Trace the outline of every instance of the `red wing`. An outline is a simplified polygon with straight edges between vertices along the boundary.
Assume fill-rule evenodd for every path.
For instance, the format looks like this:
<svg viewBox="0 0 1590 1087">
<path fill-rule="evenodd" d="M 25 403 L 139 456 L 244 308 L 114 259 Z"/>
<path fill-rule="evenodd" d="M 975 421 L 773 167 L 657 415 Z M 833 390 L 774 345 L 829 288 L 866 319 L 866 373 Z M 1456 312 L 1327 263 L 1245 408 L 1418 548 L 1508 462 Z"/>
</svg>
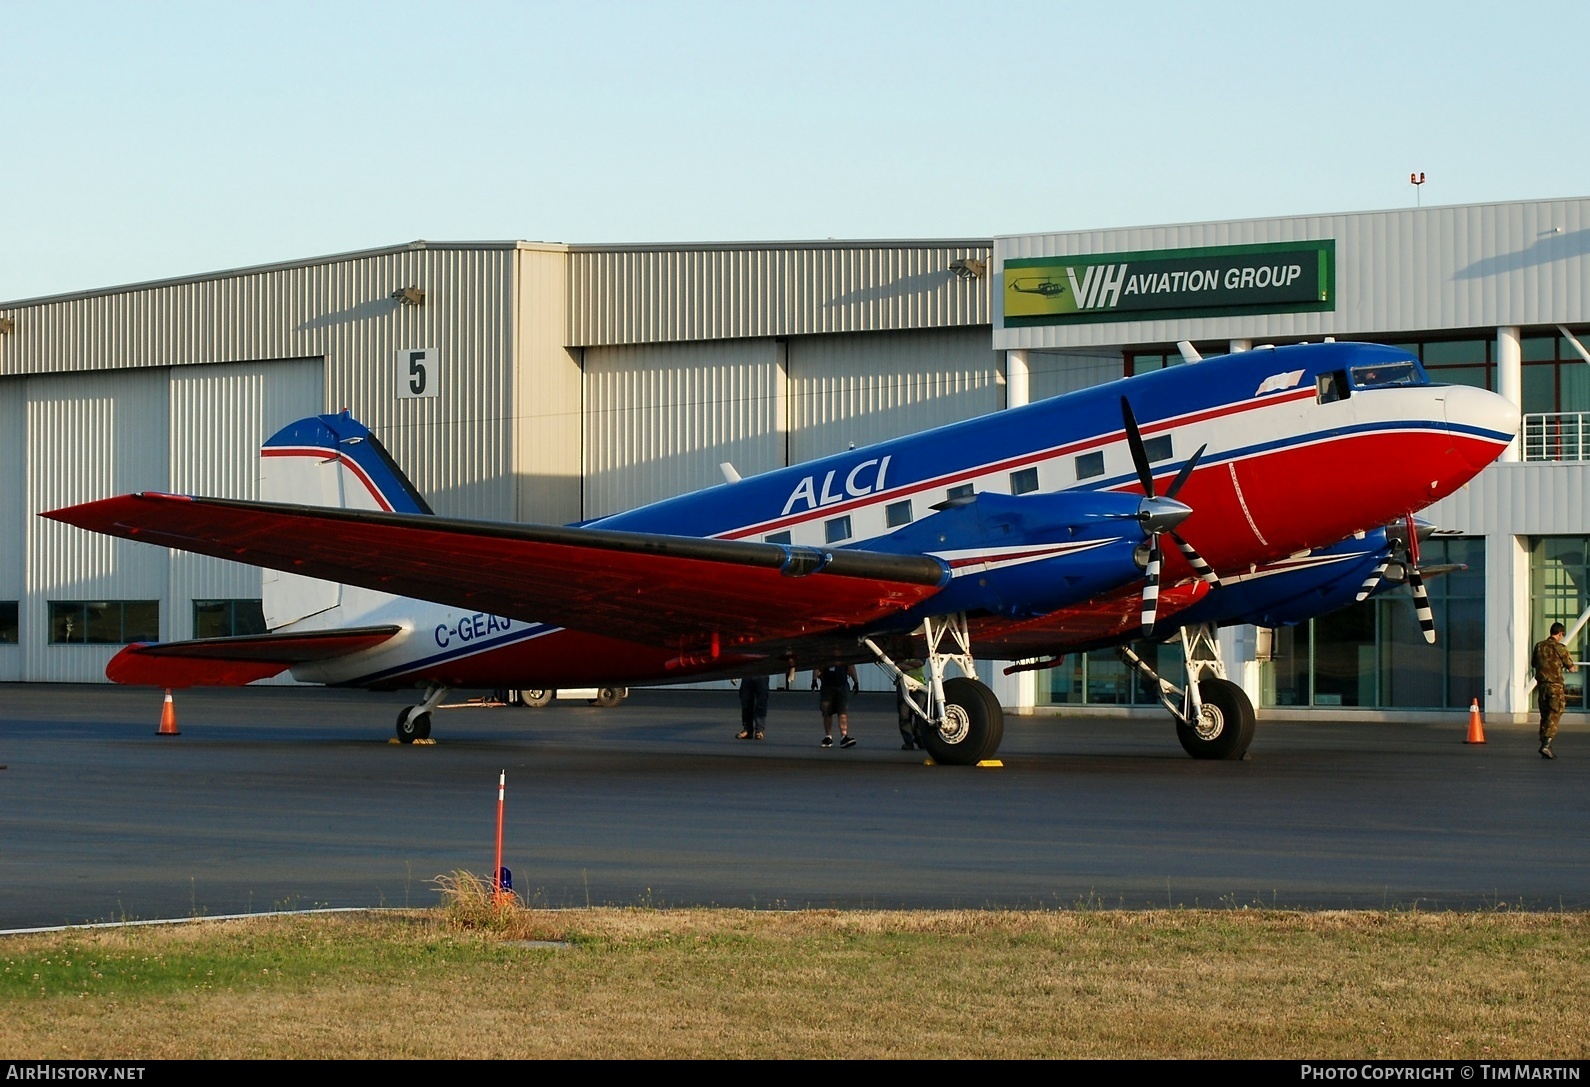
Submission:
<svg viewBox="0 0 1590 1087">
<path fill-rule="evenodd" d="M 324 660 L 353 653 L 382 644 L 401 630 L 397 625 L 309 632 L 253 635 L 161 643 L 135 643 L 118 652 L 106 667 L 107 678 L 121 684 L 181 688 L 196 686 L 238 686 L 279 674 L 292 665 Z"/>
<path fill-rule="evenodd" d="M 936 593 L 948 576 L 940 561 L 925 556 L 808 548 L 594 529 L 463 521 L 428 516 L 148 494 L 124 496 L 54 511 L 44 516 L 106 534 L 529 621 L 538 621 L 651 644 L 705 651 L 862 625 L 901 611 Z"/>
</svg>

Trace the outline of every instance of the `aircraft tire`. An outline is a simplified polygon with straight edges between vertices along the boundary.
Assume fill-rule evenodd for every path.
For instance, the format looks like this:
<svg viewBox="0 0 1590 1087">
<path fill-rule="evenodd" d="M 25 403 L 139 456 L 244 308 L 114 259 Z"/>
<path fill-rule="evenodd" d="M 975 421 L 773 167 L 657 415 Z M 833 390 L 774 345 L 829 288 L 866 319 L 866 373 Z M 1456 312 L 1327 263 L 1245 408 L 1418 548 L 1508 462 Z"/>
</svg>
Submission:
<svg viewBox="0 0 1590 1087">
<path fill-rule="evenodd" d="M 926 724 L 920 726 L 918 732 L 922 745 L 936 763 L 947 765 L 973 765 L 994 755 L 1002 739 L 1003 712 L 998 700 L 986 685 L 967 677 L 955 677 L 944 682 L 947 717 L 944 729 L 935 729 Z"/>
<path fill-rule="evenodd" d="M 624 699 L 625 689 L 609 687 L 604 687 L 599 689 L 597 697 L 592 701 L 595 705 L 605 708 L 610 708 L 619 705 Z"/>
<path fill-rule="evenodd" d="M 417 708 L 410 706 L 400 711 L 396 723 L 396 733 L 400 743 L 411 744 L 418 740 L 428 739 L 431 731 L 431 713 L 414 713 Z"/>
<path fill-rule="evenodd" d="M 532 708 L 542 708 L 548 705 L 553 701 L 556 692 L 552 689 L 525 689 L 518 692 L 521 705 Z"/>
<path fill-rule="evenodd" d="M 1243 758 L 1255 732 L 1256 716 L 1250 700 L 1240 686 L 1228 680 L 1207 679 L 1200 682 L 1199 691 L 1204 708 L 1203 718 L 1198 728 L 1178 722 L 1176 726 L 1178 739 L 1189 755 L 1195 759 L 1238 760 Z"/>
</svg>

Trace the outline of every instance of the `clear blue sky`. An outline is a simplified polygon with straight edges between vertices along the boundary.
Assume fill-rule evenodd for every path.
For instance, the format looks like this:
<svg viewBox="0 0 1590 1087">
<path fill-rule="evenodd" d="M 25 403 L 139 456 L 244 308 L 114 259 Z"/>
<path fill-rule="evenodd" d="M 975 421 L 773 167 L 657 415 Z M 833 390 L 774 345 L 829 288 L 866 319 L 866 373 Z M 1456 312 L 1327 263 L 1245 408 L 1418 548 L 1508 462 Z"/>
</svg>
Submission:
<svg viewBox="0 0 1590 1087">
<path fill-rule="evenodd" d="M 0 3 L 0 300 L 21 298 L 427 238 L 597 242 L 968 236 L 1394 207 L 1414 203 L 1409 171 L 1426 172 L 1425 204 L 1590 195 L 1590 146 L 1583 129 L 1590 6 L 1576 3 L 1063 3 L 404 3 Z"/>
</svg>

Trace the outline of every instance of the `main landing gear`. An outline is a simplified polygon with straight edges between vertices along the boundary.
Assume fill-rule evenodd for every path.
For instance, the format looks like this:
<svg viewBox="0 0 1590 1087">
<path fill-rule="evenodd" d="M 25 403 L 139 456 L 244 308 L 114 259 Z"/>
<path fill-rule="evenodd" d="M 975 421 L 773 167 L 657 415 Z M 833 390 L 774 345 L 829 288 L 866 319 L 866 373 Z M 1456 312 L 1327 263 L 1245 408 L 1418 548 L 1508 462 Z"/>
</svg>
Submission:
<svg viewBox="0 0 1590 1087">
<path fill-rule="evenodd" d="M 906 674 L 871 638 L 861 639 L 888 675 L 905 686 L 908 704 L 917 717 L 916 734 L 918 741 L 937 764 L 972 765 L 995 756 L 1003 735 L 1003 709 L 990 688 L 977 679 L 965 616 L 961 613 L 926 619 L 918 631 L 927 641 L 927 655 L 923 665 L 925 682 Z M 964 675 L 946 679 L 945 666 L 953 661 Z M 946 635 L 951 639 L 952 650 L 947 652 L 942 649 Z"/>
<path fill-rule="evenodd" d="M 431 684 L 427 689 L 425 698 L 420 705 L 405 707 L 398 715 L 395 727 L 397 738 L 401 743 L 407 744 L 430 739 L 432 713 L 451 688 L 437 684 Z"/>
<path fill-rule="evenodd" d="M 1179 741 L 1190 756 L 1199 759 L 1241 760 L 1255 733 L 1256 715 L 1251 702 L 1241 687 L 1227 678 L 1219 648 L 1217 628 L 1211 623 L 1182 628 L 1180 638 L 1188 682 L 1185 690 L 1160 677 L 1129 645 L 1118 648 L 1122 659 L 1138 669 L 1157 690 L 1161 702 L 1174 718 Z"/>
</svg>

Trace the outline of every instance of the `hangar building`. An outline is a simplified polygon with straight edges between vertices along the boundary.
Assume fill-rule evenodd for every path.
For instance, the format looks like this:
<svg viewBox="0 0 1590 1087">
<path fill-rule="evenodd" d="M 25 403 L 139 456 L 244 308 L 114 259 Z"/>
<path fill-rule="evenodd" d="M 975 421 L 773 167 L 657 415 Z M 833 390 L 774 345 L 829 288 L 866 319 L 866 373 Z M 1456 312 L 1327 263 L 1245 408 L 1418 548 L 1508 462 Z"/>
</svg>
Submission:
<svg viewBox="0 0 1590 1087">
<path fill-rule="evenodd" d="M 1502 463 L 1427 513 L 1445 529 L 1425 558 L 1468 566 L 1432 583 L 1442 644 L 1425 647 L 1404 594 L 1393 594 L 1279 634 L 1273 660 L 1255 661 L 1252 631 L 1229 632 L 1226 658 L 1269 716 L 1318 711 L 1369 716 L 1481 704 L 1493 715 L 1525 714 L 1528 648 L 1553 618 L 1572 623 L 1590 602 L 1586 463 L 1590 463 L 1590 363 L 1576 346 L 1590 323 L 1590 198 L 967 239 L 700 245 L 590 245 L 425 242 L 0 305 L 0 680 L 95 681 L 120 642 L 243 631 L 258 623 L 259 571 L 92 536 L 32 515 L 41 510 L 141 488 L 253 498 L 258 444 L 298 416 L 347 407 L 373 428 L 442 514 L 558 523 L 593 517 L 718 482 L 723 460 L 745 475 L 1180 362 L 1176 342 L 1190 340 L 1204 355 L 1330 337 L 1396 343 L 1418 353 L 1435 379 L 1483 385 L 1514 399 L 1527 415 L 1524 436 Z M 997 684 L 1007 704 L 1130 713 L 1153 701 L 1108 652 Z M 1296 268 L 1283 282 L 1241 282 L 1242 268 Z M 1570 710 L 1584 711 L 1583 688 L 1570 690 Z"/>
</svg>

